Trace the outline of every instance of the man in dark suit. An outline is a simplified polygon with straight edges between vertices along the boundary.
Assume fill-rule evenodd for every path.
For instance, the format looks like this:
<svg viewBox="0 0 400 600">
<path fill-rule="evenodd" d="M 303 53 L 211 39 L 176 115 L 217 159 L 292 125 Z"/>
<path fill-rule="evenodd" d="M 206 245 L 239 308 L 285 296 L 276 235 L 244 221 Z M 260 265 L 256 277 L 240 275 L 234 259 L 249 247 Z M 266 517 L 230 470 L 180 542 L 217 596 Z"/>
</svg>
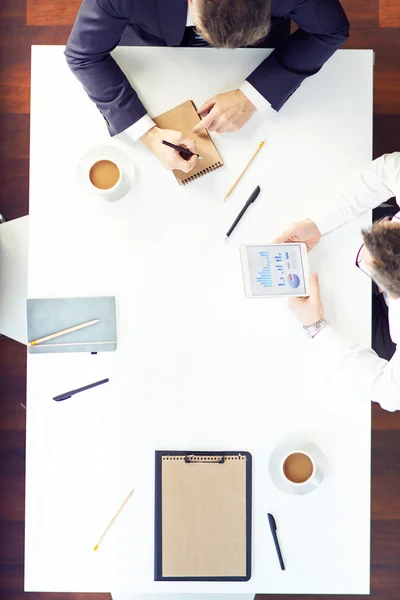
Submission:
<svg viewBox="0 0 400 600">
<path fill-rule="evenodd" d="M 250 118 L 254 111 L 279 110 L 305 78 L 315 74 L 342 44 L 349 35 L 349 24 L 339 0 L 83 0 L 65 51 L 67 62 L 105 118 L 111 135 L 125 131 L 134 140 L 142 140 L 168 169 L 177 168 L 187 172 L 192 169 L 196 161 L 195 155 L 186 163 L 176 151 L 161 144 L 162 138 L 196 151 L 194 142 L 179 132 L 160 130 L 149 117 L 144 106 L 110 53 L 120 42 L 126 45 L 187 46 L 209 46 L 229 48 L 246 47 L 275 47 L 274 52 L 259 65 L 238 89 L 216 95 L 201 106 L 198 112 L 204 118 L 194 133 L 204 128 L 221 133 L 239 130 Z M 290 18 L 298 25 L 299 29 L 290 36 Z"/>
</svg>

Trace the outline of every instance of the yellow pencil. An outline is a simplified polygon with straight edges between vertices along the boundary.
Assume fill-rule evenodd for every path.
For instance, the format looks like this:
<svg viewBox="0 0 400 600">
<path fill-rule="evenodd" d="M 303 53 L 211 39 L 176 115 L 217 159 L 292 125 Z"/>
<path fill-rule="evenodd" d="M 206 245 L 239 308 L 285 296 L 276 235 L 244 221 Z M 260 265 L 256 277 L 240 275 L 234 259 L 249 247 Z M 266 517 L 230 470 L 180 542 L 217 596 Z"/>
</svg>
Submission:
<svg viewBox="0 0 400 600">
<path fill-rule="evenodd" d="M 248 162 L 239 176 L 228 191 L 224 199 L 224 201 L 228 198 L 242 177 L 256 156 L 264 144 L 266 142 L 262 141 L 261 141 L 257 149 L 252 156 Z"/>
<path fill-rule="evenodd" d="M 111 521 L 98 542 L 94 547 L 94 551 L 97 551 L 102 541 L 106 535 L 109 530 L 112 526 L 123 509 L 130 499 L 134 492 L 134 490 L 132 490 L 129 494 Z"/>
<path fill-rule="evenodd" d="M 68 333 L 73 332 L 86 327 L 90 326 L 99 322 L 99 319 L 95 319 L 66 329 L 29 342 L 30 346 L 36 345 L 49 340 L 59 337 Z"/>
</svg>

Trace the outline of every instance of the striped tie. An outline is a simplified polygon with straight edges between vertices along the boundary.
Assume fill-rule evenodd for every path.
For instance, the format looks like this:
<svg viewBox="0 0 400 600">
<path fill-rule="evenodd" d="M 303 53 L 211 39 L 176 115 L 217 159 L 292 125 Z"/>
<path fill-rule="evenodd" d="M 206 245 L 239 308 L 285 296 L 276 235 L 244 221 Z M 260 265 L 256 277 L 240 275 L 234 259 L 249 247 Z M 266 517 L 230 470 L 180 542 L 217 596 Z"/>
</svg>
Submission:
<svg viewBox="0 0 400 600">
<path fill-rule="evenodd" d="M 210 47 L 210 44 L 204 40 L 204 39 L 197 31 L 195 27 L 187 27 L 185 36 L 184 41 L 185 45 L 192 47 Z"/>
</svg>

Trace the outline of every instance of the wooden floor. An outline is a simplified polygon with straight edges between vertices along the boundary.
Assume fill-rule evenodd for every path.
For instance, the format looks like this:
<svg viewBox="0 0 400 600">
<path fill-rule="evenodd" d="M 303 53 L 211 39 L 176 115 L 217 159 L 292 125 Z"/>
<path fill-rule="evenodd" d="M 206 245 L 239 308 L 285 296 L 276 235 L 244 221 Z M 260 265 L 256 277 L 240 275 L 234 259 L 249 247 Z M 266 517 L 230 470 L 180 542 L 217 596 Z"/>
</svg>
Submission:
<svg viewBox="0 0 400 600">
<path fill-rule="evenodd" d="M 65 44 L 81 0 L 0 0 L 0 211 L 9 220 L 28 214 L 29 122 L 30 48 L 32 44 Z M 0 339 L 0 600 L 21 600 L 29 596 L 23 592 L 24 528 L 25 419 L 26 348 L 4 337 Z M 371 588 L 372 598 L 382 600 L 400 600 L 400 412 L 396 414 L 386 413 L 374 405 L 372 440 L 372 525 Z M 374 156 L 400 149 L 400 0 L 342 0 L 353 28 L 346 48 L 373 48 L 376 53 L 374 111 Z M 108 600 L 110 595 L 48 594 L 29 594 L 30 599 L 71 600 L 81 598 Z M 335 598 L 357 598 L 353 596 L 324 596 L 327 600 Z M 284 600 L 288 596 L 269 596 L 265 598 Z M 310 600 L 315 596 L 295 596 L 300 599 Z"/>
</svg>

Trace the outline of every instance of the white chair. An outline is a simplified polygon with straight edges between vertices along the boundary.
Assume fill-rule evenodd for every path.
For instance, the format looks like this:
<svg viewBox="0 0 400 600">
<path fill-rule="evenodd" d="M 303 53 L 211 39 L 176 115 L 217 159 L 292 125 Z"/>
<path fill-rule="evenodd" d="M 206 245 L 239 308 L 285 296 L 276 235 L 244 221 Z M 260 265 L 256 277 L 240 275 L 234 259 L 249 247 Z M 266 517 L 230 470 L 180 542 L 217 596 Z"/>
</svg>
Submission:
<svg viewBox="0 0 400 600">
<path fill-rule="evenodd" d="M 28 228 L 29 218 L 27 216 L 7 222 L 0 223 L 0 333 L 23 344 L 27 344 L 27 319 L 26 304 L 28 284 Z"/>
<path fill-rule="evenodd" d="M 170 594 L 131 594 L 128 592 L 120 592 L 116 593 L 112 593 L 112 599 L 115 600 L 254 600 L 254 594 L 223 594 L 225 593 L 217 594 L 197 593 L 189 594 L 182 594 L 178 593 Z"/>
</svg>

